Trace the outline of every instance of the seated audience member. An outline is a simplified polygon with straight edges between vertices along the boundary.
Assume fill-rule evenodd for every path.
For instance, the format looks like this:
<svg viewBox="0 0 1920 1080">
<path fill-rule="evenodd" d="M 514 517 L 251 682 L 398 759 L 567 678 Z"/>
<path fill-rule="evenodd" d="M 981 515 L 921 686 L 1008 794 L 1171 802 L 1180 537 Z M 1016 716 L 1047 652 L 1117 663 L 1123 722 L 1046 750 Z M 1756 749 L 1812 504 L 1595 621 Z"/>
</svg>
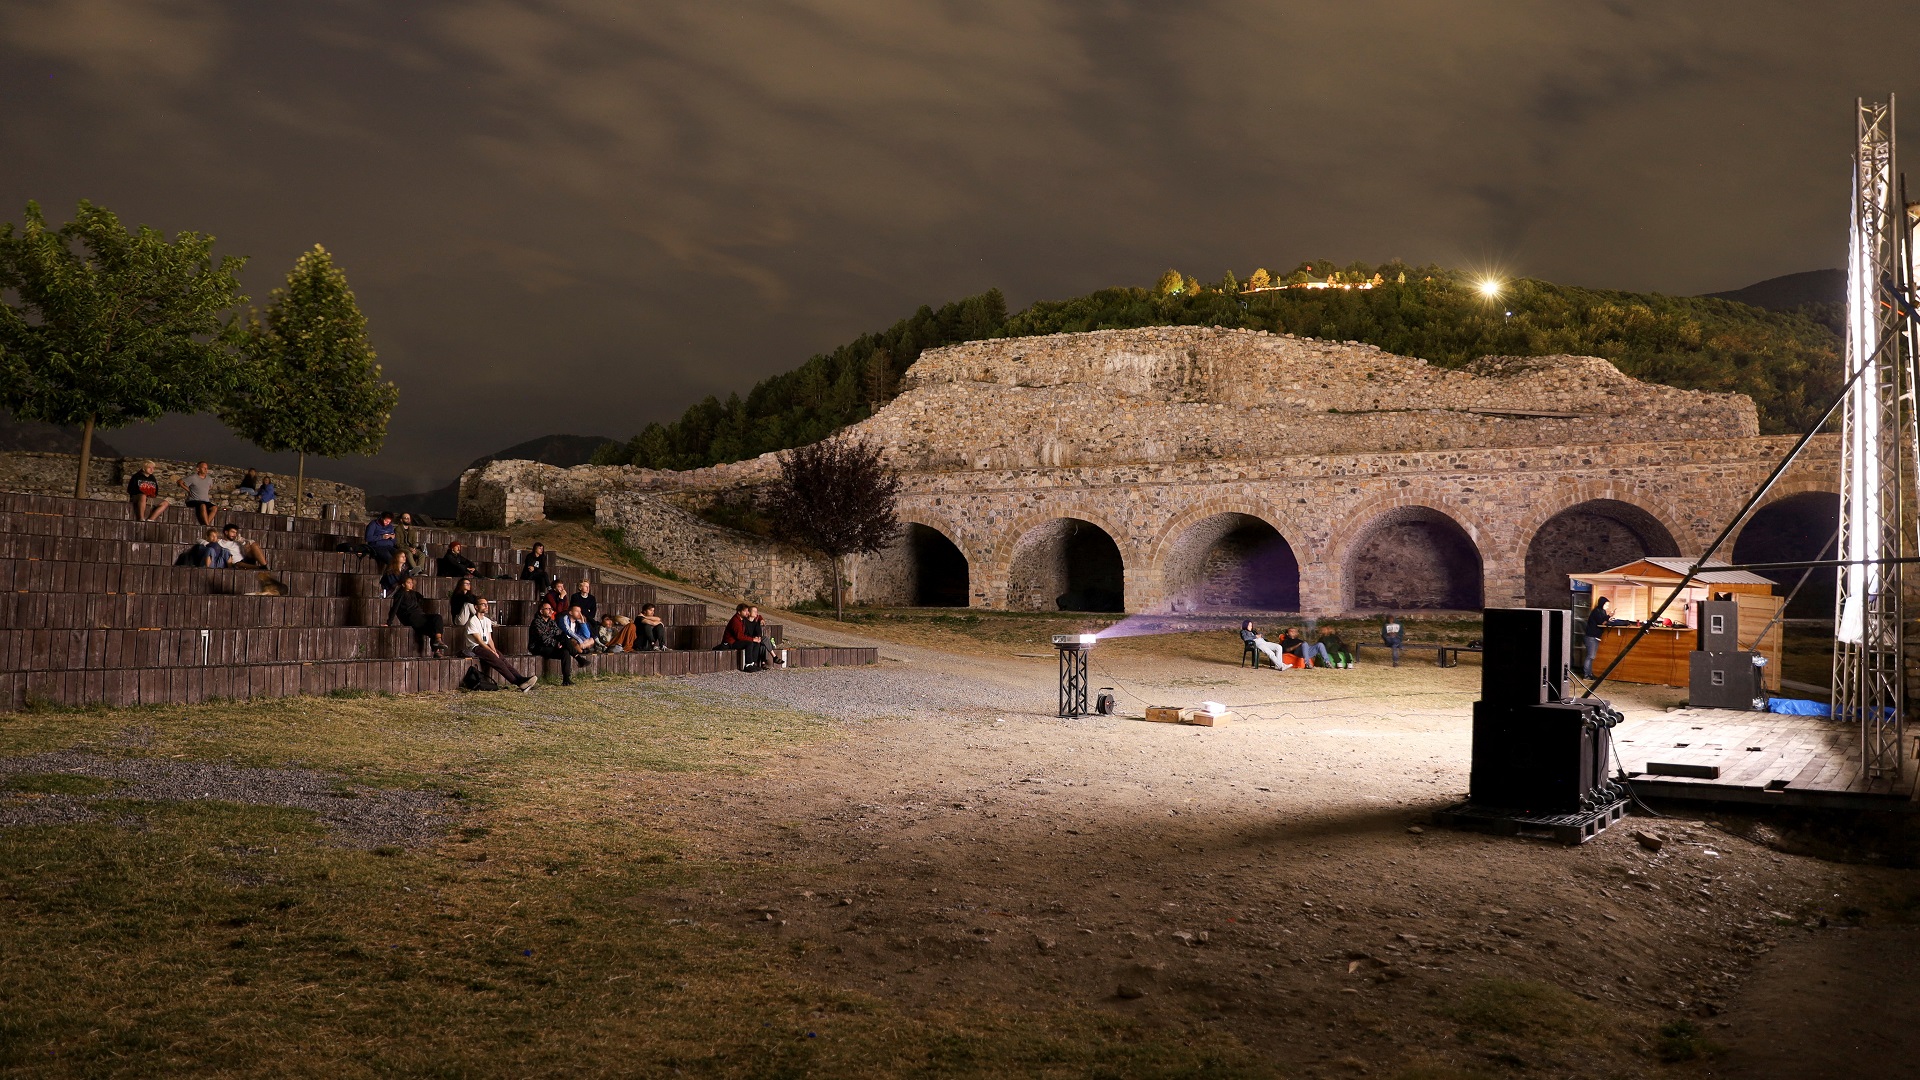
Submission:
<svg viewBox="0 0 1920 1080">
<path fill-rule="evenodd" d="M 1287 666 L 1283 659 L 1284 654 L 1281 646 L 1267 640 L 1258 633 L 1252 620 L 1243 621 L 1240 634 L 1244 643 L 1250 645 L 1260 653 L 1266 655 L 1276 670 L 1285 671 Z"/>
<path fill-rule="evenodd" d="M 381 564 L 391 563 L 398 548 L 395 525 L 391 511 L 383 511 L 367 525 L 364 536 L 368 551 L 368 555 Z"/>
<path fill-rule="evenodd" d="M 426 611 L 414 580 L 408 576 L 401 581 L 387 616 L 388 625 L 397 622 L 412 629 L 418 641 L 430 644 L 434 656 L 444 656 L 447 650 L 443 640 L 444 622 L 442 616 Z"/>
<path fill-rule="evenodd" d="M 1351 669 L 1355 662 L 1355 652 L 1335 630 L 1322 635 L 1320 643 L 1327 651 L 1335 668 Z"/>
<path fill-rule="evenodd" d="M 529 629 L 529 651 L 539 657 L 560 662 L 563 686 L 570 686 L 573 666 L 575 662 L 584 664 L 586 660 L 581 645 L 562 626 L 555 617 L 552 607 L 543 602 Z"/>
<path fill-rule="evenodd" d="M 1297 627 L 1289 627 L 1284 633 L 1280 643 L 1284 653 L 1301 659 L 1303 667 L 1314 667 L 1314 658 L 1319 657 L 1320 667 L 1331 667 L 1331 660 L 1324 646 L 1318 643 L 1307 643 L 1300 635 Z"/>
<path fill-rule="evenodd" d="M 635 652 L 637 637 L 634 621 L 625 617 L 609 613 L 601 617 L 596 637 L 600 650 L 607 653 Z"/>
<path fill-rule="evenodd" d="M 277 492 L 271 476 L 265 476 L 257 490 L 257 497 L 259 504 L 259 512 L 265 514 L 272 514 L 276 513 Z"/>
<path fill-rule="evenodd" d="M 576 605 L 567 609 L 567 614 L 561 618 L 562 629 L 581 647 L 583 652 L 597 651 L 597 643 L 592 623 L 584 614 L 581 608 Z"/>
<path fill-rule="evenodd" d="M 579 607 L 590 623 L 597 618 L 597 598 L 591 592 L 591 583 L 583 578 L 578 584 L 577 589 L 571 598 L 571 606 Z"/>
<path fill-rule="evenodd" d="M 489 616 L 489 603 L 485 597 L 476 599 L 474 608 L 466 624 L 467 648 L 480 668 L 495 672 L 510 684 L 525 692 L 529 692 L 537 686 L 538 679 L 532 676 L 522 676 L 500 655 L 493 641 L 493 622 Z"/>
<path fill-rule="evenodd" d="M 401 513 L 396 526 L 396 541 L 398 549 L 407 553 L 410 564 L 420 573 L 426 572 L 427 566 L 424 548 L 419 542 L 420 535 L 412 520 L 410 513 Z"/>
<path fill-rule="evenodd" d="M 550 558 L 543 544 L 536 542 L 525 557 L 521 569 L 520 579 L 535 581 L 536 594 L 544 594 L 551 588 L 554 582 L 550 568 Z"/>
<path fill-rule="evenodd" d="M 456 640 L 455 647 L 463 656 L 465 653 L 465 625 L 474 609 L 479 596 L 475 593 L 472 578 L 462 578 L 449 595 L 448 606 L 451 620 L 456 629 Z"/>
<path fill-rule="evenodd" d="M 551 606 L 557 615 L 563 615 L 572 607 L 572 599 L 566 588 L 565 583 L 555 578 L 552 585 L 540 599 Z"/>
<path fill-rule="evenodd" d="M 413 575 L 406 553 L 402 551 L 395 551 L 387 564 L 384 572 L 379 581 L 382 598 L 394 596 L 404 582 L 411 579 Z"/>
<path fill-rule="evenodd" d="M 203 540 L 187 547 L 177 558 L 174 565 L 210 568 L 226 568 L 229 560 L 229 552 L 220 542 L 219 534 L 215 530 L 209 529 L 205 532 Z"/>
<path fill-rule="evenodd" d="M 154 462 L 146 461 L 140 470 L 130 477 L 127 486 L 129 501 L 135 520 L 150 521 L 158 519 L 171 504 L 171 499 L 160 499 L 157 505 L 151 501 L 158 497 L 159 489 Z"/>
<path fill-rule="evenodd" d="M 463 554 L 463 542 L 454 539 L 447 546 L 446 552 L 438 558 L 436 571 L 439 576 L 448 577 L 462 577 L 471 578 L 477 574 L 477 565 Z"/>
<path fill-rule="evenodd" d="M 254 469 L 248 468 L 239 484 L 234 489 L 234 495 L 250 498 L 256 498 L 260 481 Z"/>
<path fill-rule="evenodd" d="M 666 651 L 664 621 L 657 613 L 656 604 L 648 603 L 642 607 L 636 623 L 637 647 L 642 650 L 659 651 Z"/>
<path fill-rule="evenodd" d="M 752 671 L 764 670 L 767 658 L 765 645 L 758 631 L 760 625 L 752 619 L 753 606 L 746 603 L 737 604 L 735 613 L 726 626 L 719 649 L 742 651 L 743 670 Z"/>
<path fill-rule="evenodd" d="M 1389 648 L 1391 659 L 1391 666 L 1397 667 L 1404 647 L 1404 632 L 1403 625 L 1395 614 L 1389 613 L 1384 616 L 1381 633 L 1382 643 Z"/>
<path fill-rule="evenodd" d="M 240 532 L 238 525 L 230 522 L 224 529 L 219 544 L 228 551 L 230 566 L 249 566 L 262 569 L 270 568 L 263 550 L 257 542 L 244 538 Z"/>
<path fill-rule="evenodd" d="M 205 461 L 200 461 L 193 475 L 176 479 L 176 483 L 186 491 L 186 505 L 198 518 L 201 525 L 212 526 L 215 508 L 212 497 L 214 480 L 209 473 L 209 464 Z"/>
</svg>

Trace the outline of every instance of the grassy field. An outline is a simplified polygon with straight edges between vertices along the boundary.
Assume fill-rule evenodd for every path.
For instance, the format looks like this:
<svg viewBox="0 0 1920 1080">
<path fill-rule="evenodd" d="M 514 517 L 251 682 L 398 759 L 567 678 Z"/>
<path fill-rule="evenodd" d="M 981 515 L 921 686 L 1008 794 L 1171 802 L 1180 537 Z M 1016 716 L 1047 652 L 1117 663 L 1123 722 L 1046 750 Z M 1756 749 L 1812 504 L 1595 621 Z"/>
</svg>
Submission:
<svg viewBox="0 0 1920 1080">
<path fill-rule="evenodd" d="M 752 773 L 773 754 L 831 735 L 824 722 L 798 714 L 733 709 L 664 681 L 598 678 L 567 694 L 330 698 L 156 709 L 37 712 L 0 719 L 0 757 L 80 747 L 101 755 L 316 771 L 337 778 L 342 799 L 379 787 L 440 791 L 450 809 L 443 838 L 425 847 L 343 848 L 308 813 L 229 800 L 141 801 L 116 797 L 112 782 L 64 775 L 16 775 L 2 782 L 0 812 L 52 798 L 83 799 L 94 820 L 0 829 L 0 1069 L 11 1075 L 523 1075 L 565 1072 L 752 1077 L 892 1075 L 1232 1076 L 1268 1074 L 1246 1051 L 1218 1036 L 1142 1027 L 1101 1012 L 1039 1009 L 930 1014 L 819 986 L 794 974 L 790 951 L 728 931 L 753 868 L 707 863 L 630 812 L 635 794 L 700 772 Z M 717 918 L 670 919 L 650 895 L 697 887 Z"/>
</svg>

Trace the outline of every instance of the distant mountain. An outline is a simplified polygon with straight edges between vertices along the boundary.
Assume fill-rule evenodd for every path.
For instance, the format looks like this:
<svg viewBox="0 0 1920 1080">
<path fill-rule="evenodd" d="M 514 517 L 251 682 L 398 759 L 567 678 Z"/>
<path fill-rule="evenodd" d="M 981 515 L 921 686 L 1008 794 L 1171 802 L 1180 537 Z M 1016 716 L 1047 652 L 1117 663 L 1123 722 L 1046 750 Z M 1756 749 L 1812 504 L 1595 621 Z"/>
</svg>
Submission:
<svg viewBox="0 0 1920 1080">
<path fill-rule="evenodd" d="M 531 460 L 563 467 L 587 464 L 602 447 L 617 441 L 606 437 L 554 434 L 533 439 L 475 459 L 465 469 L 477 468 L 495 460 Z M 459 476 L 446 485 L 432 491 L 394 495 L 370 495 L 367 502 L 372 509 L 389 509 L 396 513 L 423 514 L 436 520 L 449 521 L 456 517 Z"/>
<path fill-rule="evenodd" d="M 1790 274 L 1765 280 L 1736 290 L 1704 294 L 1710 298 L 1725 299 L 1772 311 L 1789 311 L 1813 304 L 1843 304 L 1845 299 L 1847 284 L 1845 271 L 1840 269 L 1826 269 Z"/>
<path fill-rule="evenodd" d="M 0 409 L 0 451 L 23 451 L 76 454 L 80 451 L 82 429 L 16 419 L 8 410 Z M 120 451 L 103 440 L 96 431 L 91 451 L 95 457 L 121 457 Z"/>
</svg>

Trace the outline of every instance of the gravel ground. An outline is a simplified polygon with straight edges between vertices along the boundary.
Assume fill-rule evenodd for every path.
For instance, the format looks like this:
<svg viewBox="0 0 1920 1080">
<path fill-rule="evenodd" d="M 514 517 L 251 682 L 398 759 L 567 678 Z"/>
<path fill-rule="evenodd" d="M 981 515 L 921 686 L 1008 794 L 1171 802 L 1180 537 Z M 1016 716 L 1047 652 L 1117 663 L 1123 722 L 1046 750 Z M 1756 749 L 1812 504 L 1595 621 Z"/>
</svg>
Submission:
<svg viewBox="0 0 1920 1080">
<path fill-rule="evenodd" d="M 96 815 L 90 804 L 99 799 L 163 801 L 215 800 L 312 811 L 340 845 L 364 849 L 392 846 L 418 847 L 433 841 L 450 826 L 453 810 L 446 796 L 433 792 L 370 788 L 344 784 L 339 777 L 309 770 L 246 768 L 208 762 L 140 757 L 110 757 L 71 750 L 0 760 L 0 827 L 90 820 Z M 3 790 L 10 777 L 47 774 L 75 775 L 118 781 L 112 789 L 93 796 L 29 795 Z"/>
<path fill-rule="evenodd" d="M 998 714 L 1051 715 L 1057 707 L 1051 686 L 1029 678 L 1016 683 L 905 664 L 884 662 L 876 667 L 804 669 L 747 673 L 735 671 L 685 677 L 677 681 L 706 690 L 722 691 L 735 700 L 758 699 L 772 705 L 844 721 L 935 714 L 976 717 Z"/>
</svg>

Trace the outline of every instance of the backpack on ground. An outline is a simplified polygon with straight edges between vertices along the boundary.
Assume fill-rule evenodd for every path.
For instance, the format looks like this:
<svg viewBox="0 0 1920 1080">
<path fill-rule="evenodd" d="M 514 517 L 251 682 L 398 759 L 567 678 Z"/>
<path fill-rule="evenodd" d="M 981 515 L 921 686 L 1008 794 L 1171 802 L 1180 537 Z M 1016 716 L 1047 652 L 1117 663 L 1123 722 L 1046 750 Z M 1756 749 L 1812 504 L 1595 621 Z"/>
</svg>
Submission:
<svg viewBox="0 0 1920 1080">
<path fill-rule="evenodd" d="M 503 688 L 477 664 L 470 667 L 463 676 L 460 685 L 461 690 L 474 691 L 497 691 Z"/>
</svg>

